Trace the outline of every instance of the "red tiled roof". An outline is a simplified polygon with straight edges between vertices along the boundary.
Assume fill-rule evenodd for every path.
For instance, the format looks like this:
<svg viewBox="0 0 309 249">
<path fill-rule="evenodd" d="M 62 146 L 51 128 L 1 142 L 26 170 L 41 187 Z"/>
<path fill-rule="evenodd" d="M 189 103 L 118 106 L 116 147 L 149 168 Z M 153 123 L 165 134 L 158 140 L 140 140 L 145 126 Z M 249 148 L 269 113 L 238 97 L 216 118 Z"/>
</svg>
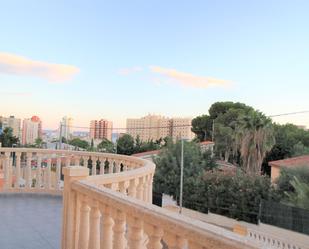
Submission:
<svg viewBox="0 0 309 249">
<path fill-rule="evenodd" d="M 153 151 L 149 151 L 138 153 L 132 154 L 132 156 L 139 157 L 149 155 L 156 155 L 160 153 L 160 150 L 151 150 Z"/>
<path fill-rule="evenodd" d="M 271 161 L 267 164 L 269 164 L 269 166 L 282 167 L 293 167 L 304 166 L 309 167 L 309 155 L 305 155 L 303 156 L 296 157 L 280 160 L 275 161 Z"/>
<path fill-rule="evenodd" d="M 199 145 L 203 145 L 214 144 L 214 142 L 210 141 L 204 141 L 199 143 L 201 144 Z"/>
</svg>

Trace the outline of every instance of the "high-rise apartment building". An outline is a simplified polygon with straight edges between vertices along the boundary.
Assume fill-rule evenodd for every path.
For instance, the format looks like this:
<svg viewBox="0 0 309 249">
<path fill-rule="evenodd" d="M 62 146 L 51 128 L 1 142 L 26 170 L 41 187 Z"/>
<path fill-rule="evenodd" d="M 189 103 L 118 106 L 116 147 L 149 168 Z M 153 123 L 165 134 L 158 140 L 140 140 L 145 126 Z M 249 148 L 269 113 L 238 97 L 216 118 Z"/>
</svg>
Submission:
<svg viewBox="0 0 309 249">
<path fill-rule="evenodd" d="M 132 119 L 127 119 L 127 125 L 126 123 L 127 133 L 135 138 L 138 136 L 142 141 L 155 140 L 169 136 L 175 140 L 180 139 L 186 139 L 190 140 L 194 138 L 194 134 L 191 131 L 191 118 L 169 118 L 157 115 L 148 115 L 142 118 Z"/>
<path fill-rule="evenodd" d="M 38 116 L 32 116 L 31 119 L 32 122 L 37 123 L 38 123 L 38 137 L 41 138 L 42 138 L 42 122 Z"/>
<path fill-rule="evenodd" d="M 34 144 L 37 138 L 39 138 L 39 124 L 41 123 L 34 121 L 31 120 L 33 119 L 25 119 L 23 120 L 22 135 L 22 141 L 21 141 L 23 145 L 30 144 Z"/>
<path fill-rule="evenodd" d="M 90 138 L 93 139 L 99 139 L 101 140 L 105 138 L 111 141 L 112 139 L 112 131 L 113 123 L 110 121 L 103 119 L 99 120 L 92 120 L 90 123 Z"/>
<path fill-rule="evenodd" d="M 21 123 L 21 119 L 15 118 L 14 116 L 11 116 L 7 117 L 0 117 L 0 131 L 2 131 L 6 128 L 12 128 L 13 132 L 13 135 L 18 138 L 20 138 L 21 132 L 20 134 Z"/>
<path fill-rule="evenodd" d="M 70 117 L 64 116 L 66 117 L 63 117 L 60 123 L 59 134 L 60 132 L 60 137 L 64 137 L 67 140 L 71 138 L 73 122 L 73 119 Z"/>
</svg>

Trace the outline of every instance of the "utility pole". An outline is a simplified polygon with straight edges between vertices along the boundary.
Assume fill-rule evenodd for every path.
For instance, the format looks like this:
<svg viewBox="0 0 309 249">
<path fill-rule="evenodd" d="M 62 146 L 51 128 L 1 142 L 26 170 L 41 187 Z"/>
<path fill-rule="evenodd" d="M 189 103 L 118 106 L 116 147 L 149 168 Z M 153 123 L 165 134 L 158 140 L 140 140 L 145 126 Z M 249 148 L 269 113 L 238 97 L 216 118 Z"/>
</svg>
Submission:
<svg viewBox="0 0 309 249">
<path fill-rule="evenodd" d="M 62 142 L 62 122 L 60 122 L 59 135 L 59 150 L 61 150 Z"/>
<path fill-rule="evenodd" d="M 212 142 L 214 142 L 215 130 L 215 121 L 213 118 L 212 127 Z"/>
<path fill-rule="evenodd" d="M 180 208 L 179 211 L 180 215 L 182 213 L 183 193 L 183 175 L 184 159 L 184 141 L 182 138 L 181 143 L 181 165 L 180 169 L 181 167 L 180 178 L 180 197 L 179 204 Z"/>
</svg>

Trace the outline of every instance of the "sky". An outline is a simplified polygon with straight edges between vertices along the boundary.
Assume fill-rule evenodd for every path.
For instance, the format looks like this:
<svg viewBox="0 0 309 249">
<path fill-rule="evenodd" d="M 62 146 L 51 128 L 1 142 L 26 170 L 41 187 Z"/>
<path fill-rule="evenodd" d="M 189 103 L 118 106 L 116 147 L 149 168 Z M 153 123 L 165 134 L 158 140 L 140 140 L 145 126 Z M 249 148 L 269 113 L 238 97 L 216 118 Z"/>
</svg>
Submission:
<svg viewBox="0 0 309 249">
<path fill-rule="evenodd" d="M 309 110 L 309 14 L 309 0 L 268 0 L 250 1 L 246 0 L 190 1 L 177 0 L 136 1 L 105 0 L 95 1 L 30 0 L 26 1 L 14 0 L 0 2 L 0 115 L 14 115 L 20 118 L 28 118 L 35 114 L 42 118 L 44 129 L 57 129 L 60 119 L 65 115 L 73 117 L 75 126 L 88 126 L 90 120 L 104 118 L 112 120 L 115 127 L 124 127 L 126 118 L 140 117 L 150 113 L 173 117 L 193 117 L 207 113 L 211 104 L 217 101 L 236 101 L 248 104 L 268 115 L 298 111 Z M 275 121 L 281 123 L 290 122 L 300 125 L 309 125 L 309 113 L 276 118 Z"/>
</svg>

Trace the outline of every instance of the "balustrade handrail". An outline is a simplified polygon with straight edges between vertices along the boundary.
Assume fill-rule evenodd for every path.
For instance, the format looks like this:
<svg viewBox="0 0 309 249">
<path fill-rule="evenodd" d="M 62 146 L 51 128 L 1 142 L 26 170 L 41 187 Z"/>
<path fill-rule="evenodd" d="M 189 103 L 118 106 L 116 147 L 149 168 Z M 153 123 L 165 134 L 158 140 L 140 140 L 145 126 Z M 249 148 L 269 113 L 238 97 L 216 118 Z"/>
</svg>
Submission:
<svg viewBox="0 0 309 249">
<path fill-rule="evenodd" d="M 199 248 L 209 248 L 227 248 L 231 249 L 238 248 L 238 249 L 242 248 L 246 249 L 255 248 L 244 243 L 243 237 L 223 228 L 184 216 L 178 214 L 168 210 L 166 210 L 129 196 L 124 196 L 122 193 L 116 192 L 108 188 L 99 188 L 91 181 L 91 177 L 84 180 L 77 181 L 72 184 L 72 189 L 81 195 L 86 196 L 91 203 L 91 199 L 95 200 L 100 204 L 107 205 L 113 209 L 124 213 L 128 216 L 132 216 L 141 219 L 145 225 L 160 228 L 167 233 L 175 234 L 175 236 L 193 243 L 200 246 Z M 163 234 L 162 238 L 166 237 Z"/>
<path fill-rule="evenodd" d="M 139 158 L 123 155 L 109 153 L 81 151 L 59 150 L 55 150 L 32 148 L 10 148 L 0 147 L 0 169 L 3 173 L 3 186 L 0 185 L 0 192 L 29 192 L 33 193 L 44 192 L 52 194 L 62 194 L 63 183 L 62 178 L 62 168 L 68 166 L 83 166 L 91 169 L 92 176 L 99 174 L 105 177 L 94 177 L 93 180 L 99 184 L 104 178 L 107 185 L 108 180 L 111 184 L 117 176 L 120 179 L 133 178 L 134 172 L 138 175 L 147 175 L 150 171 L 154 171 L 155 166 L 152 163 Z M 129 172 L 127 176 L 123 171 Z"/>
</svg>

